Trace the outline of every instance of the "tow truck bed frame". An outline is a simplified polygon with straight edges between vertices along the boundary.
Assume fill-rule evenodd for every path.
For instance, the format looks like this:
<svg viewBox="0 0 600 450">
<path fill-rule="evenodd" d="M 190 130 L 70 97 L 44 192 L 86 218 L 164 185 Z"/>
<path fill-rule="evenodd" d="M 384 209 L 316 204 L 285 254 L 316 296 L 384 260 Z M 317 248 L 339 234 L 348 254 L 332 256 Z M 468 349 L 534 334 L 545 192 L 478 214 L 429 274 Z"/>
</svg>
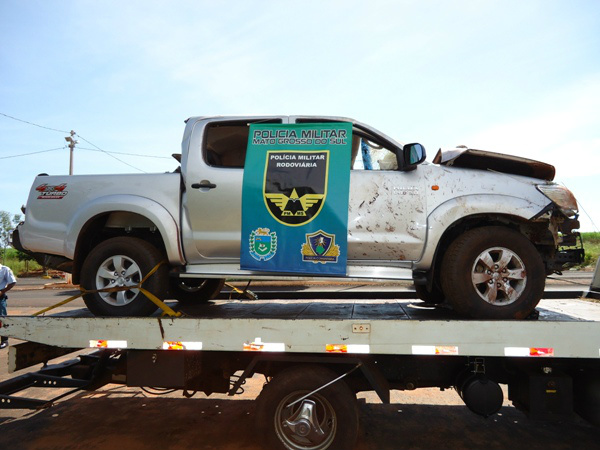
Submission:
<svg viewBox="0 0 600 450">
<path fill-rule="evenodd" d="M 583 358 L 600 359 L 600 304 L 596 309 L 586 301 L 571 300 L 572 305 L 587 306 L 589 311 L 597 311 L 596 315 L 585 319 L 581 316 L 562 313 L 542 306 L 538 320 L 502 321 L 458 320 L 451 311 L 419 307 L 418 302 L 390 300 L 308 301 L 232 302 L 221 301 L 188 309 L 195 317 L 102 318 L 90 316 L 86 310 L 76 310 L 67 315 L 36 317 L 10 316 L 2 319 L 3 327 L 2 333 L 21 339 L 64 348 L 84 348 L 89 347 L 146 350 L 174 349 L 235 352 L 250 351 L 321 354 L 330 353 L 401 355 L 453 355 L 499 357 L 510 356 L 539 356 L 561 358 Z M 541 303 L 551 307 L 552 301 Z"/>
</svg>

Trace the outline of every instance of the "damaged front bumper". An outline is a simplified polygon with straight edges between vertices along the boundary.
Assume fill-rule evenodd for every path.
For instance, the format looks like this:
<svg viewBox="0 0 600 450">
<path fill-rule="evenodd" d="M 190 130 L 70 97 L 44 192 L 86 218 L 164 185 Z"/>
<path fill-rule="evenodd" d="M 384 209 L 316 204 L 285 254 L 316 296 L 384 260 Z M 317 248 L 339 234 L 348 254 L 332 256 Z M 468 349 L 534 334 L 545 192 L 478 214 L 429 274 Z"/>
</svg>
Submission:
<svg viewBox="0 0 600 450">
<path fill-rule="evenodd" d="M 558 229 L 559 243 L 553 258 L 549 263 L 551 264 L 549 268 L 554 272 L 558 272 L 580 264 L 585 260 L 585 253 L 582 238 L 580 233 L 572 230 L 579 229 L 580 224 L 577 218 L 571 218 L 560 223 Z"/>
<path fill-rule="evenodd" d="M 572 245 L 562 245 L 558 248 L 554 258 L 554 270 L 559 271 L 562 269 L 566 269 L 583 263 L 585 256 L 582 239 L 579 232 L 566 236 L 571 240 L 577 241 Z"/>
</svg>

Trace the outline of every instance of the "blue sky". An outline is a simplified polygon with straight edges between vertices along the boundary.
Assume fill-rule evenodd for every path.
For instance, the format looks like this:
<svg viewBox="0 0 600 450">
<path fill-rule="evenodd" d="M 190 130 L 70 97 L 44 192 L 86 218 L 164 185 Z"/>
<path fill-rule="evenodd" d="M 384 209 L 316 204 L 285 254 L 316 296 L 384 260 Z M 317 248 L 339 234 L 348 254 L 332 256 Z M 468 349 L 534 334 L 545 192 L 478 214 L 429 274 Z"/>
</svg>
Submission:
<svg viewBox="0 0 600 450">
<path fill-rule="evenodd" d="M 213 2 L 195 1 L 0 1 L 0 113 L 61 131 L 75 130 L 82 137 L 74 159 L 75 174 L 170 171 L 177 166 L 168 156 L 179 151 L 185 118 L 198 115 L 261 114 L 304 114 L 349 116 L 369 124 L 400 141 L 424 143 L 430 160 L 438 149 L 460 145 L 508 153 L 549 162 L 557 167 L 557 180 L 573 190 L 585 211 L 581 213 L 582 230 L 599 231 L 600 221 L 600 1 L 575 1 L 309 1 Z M 17 214 L 37 173 L 63 174 L 68 172 L 68 156 L 63 133 L 32 126 L 0 115 L 1 209 Z M 97 152 L 98 147 L 106 151 L 141 154 L 145 157 Z M 28 156 L 10 157 L 55 148 L 62 149 Z"/>
</svg>

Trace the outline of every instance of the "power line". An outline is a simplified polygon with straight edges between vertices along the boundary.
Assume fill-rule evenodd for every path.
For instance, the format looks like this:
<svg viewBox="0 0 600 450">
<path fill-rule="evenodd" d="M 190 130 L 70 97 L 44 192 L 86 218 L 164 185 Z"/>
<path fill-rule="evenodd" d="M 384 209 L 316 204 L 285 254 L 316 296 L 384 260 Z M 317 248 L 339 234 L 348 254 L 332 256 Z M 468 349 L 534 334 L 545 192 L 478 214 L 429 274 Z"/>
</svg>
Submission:
<svg viewBox="0 0 600 450">
<path fill-rule="evenodd" d="M 31 122 L 21 119 L 17 118 L 7 114 L 0 112 L 0 115 L 11 119 L 17 121 L 41 128 L 62 133 L 66 134 L 70 134 L 73 136 L 72 132 L 66 131 L 44 126 Z M 146 173 L 145 171 L 134 166 L 118 158 L 109 152 L 107 152 L 88 140 L 87 140 L 78 134 L 73 133 L 82 140 L 86 142 L 94 147 L 99 151 L 104 153 L 118 161 L 132 168 L 141 172 Z M 25 156 L 23 155 L 15 155 L 18 156 Z M 4 157 L 0 159 L 4 159 L 7 157 Z"/>
<path fill-rule="evenodd" d="M 21 154 L 6 156 L 0 157 L 0 159 L 6 159 L 19 157 L 31 155 L 48 152 L 64 149 L 67 148 L 64 146 L 62 147 L 61 147 L 50 149 L 39 151 Z"/>
<path fill-rule="evenodd" d="M 11 116 L 7 114 L 3 113 L 0 112 L 0 115 L 11 119 L 17 121 L 31 125 L 37 127 L 45 129 L 62 133 L 70 133 L 67 131 L 61 130 L 49 127 L 44 126 L 31 122 Z"/>
<path fill-rule="evenodd" d="M 122 155 L 140 157 L 152 158 L 163 159 L 171 159 L 171 157 L 159 156 L 151 155 L 147 155 L 132 153 L 121 152 L 109 151 L 105 151 L 106 153 Z M 80 150 L 86 150 L 98 152 L 102 152 L 103 151 L 95 149 L 82 147 L 76 147 Z"/>
<path fill-rule="evenodd" d="M 93 143 L 78 134 L 76 134 L 77 137 L 86 142 L 94 147 L 98 150 L 113 158 L 122 163 L 132 168 L 141 172 L 146 173 L 145 171 L 134 166 L 120 159 L 108 152 L 102 149 Z"/>
</svg>

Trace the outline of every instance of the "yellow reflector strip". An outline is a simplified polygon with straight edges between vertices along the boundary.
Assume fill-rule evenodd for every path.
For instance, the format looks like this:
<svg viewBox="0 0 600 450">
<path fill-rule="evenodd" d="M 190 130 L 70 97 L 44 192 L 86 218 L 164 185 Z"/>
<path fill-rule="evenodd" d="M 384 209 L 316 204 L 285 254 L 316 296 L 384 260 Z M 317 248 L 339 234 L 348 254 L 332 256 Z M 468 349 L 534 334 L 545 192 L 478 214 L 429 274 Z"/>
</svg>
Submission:
<svg viewBox="0 0 600 450">
<path fill-rule="evenodd" d="M 202 342 L 177 341 L 164 341 L 162 347 L 165 350 L 202 350 Z"/>
<path fill-rule="evenodd" d="M 370 353 L 370 346 L 367 344 L 327 344 L 325 350 L 328 353 L 353 353 L 366 354 Z"/>
<path fill-rule="evenodd" d="M 127 348 L 127 341 L 123 340 L 89 340 L 89 347 L 94 348 Z"/>
<path fill-rule="evenodd" d="M 505 356 L 522 357 L 554 357 L 554 348 L 540 348 L 518 347 L 505 347 L 504 352 Z"/>
<path fill-rule="evenodd" d="M 446 346 L 424 345 L 412 345 L 412 353 L 416 355 L 458 355 L 459 353 L 458 346 Z"/>
<path fill-rule="evenodd" d="M 249 351 L 272 352 L 285 352 L 285 343 L 273 343 L 263 342 L 261 338 L 257 337 L 251 342 L 245 342 L 243 345 L 243 351 Z"/>
</svg>

